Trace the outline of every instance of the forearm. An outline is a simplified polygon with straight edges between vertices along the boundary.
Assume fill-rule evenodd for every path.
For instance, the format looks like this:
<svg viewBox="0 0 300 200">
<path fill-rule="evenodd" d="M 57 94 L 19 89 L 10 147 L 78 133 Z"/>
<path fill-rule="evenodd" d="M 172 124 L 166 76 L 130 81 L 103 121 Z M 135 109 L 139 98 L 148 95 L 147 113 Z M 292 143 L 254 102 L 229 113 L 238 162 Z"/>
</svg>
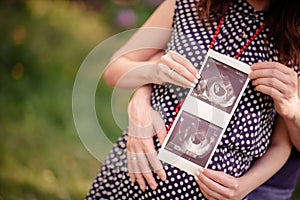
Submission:
<svg viewBox="0 0 300 200">
<path fill-rule="evenodd" d="M 271 177 L 284 165 L 288 158 L 290 154 L 291 150 L 291 144 L 283 119 L 279 116 L 273 135 L 270 146 L 264 156 L 258 159 L 249 170 L 248 172 L 238 179 L 242 182 L 241 183 L 243 194 L 247 195 L 250 192 L 262 184 Z"/>
<path fill-rule="evenodd" d="M 136 56 L 141 59 L 131 59 L 132 54 L 129 53 L 128 56 L 117 56 L 121 52 L 117 52 L 112 59 L 112 60 L 104 74 L 105 79 L 108 85 L 121 88 L 128 89 L 138 88 L 148 84 L 154 83 L 158 83 L 155 77 L 158 63 L 160 59 L 160 57 L 164 54 L 164 50 L 158 50 L 151 49 L 153 50 L 141 50 L 137 53 L 135 51 Z M 142 91 L 145 89 L 141 89 Z"/>
<path fill-rule="evenodd" d="M 263 157 L 263 159 L 258 159 L 255 163 L 247 173 L 239 179 L 241 180 L 242 184 L 240 184 L 244 187 L 242 190 L 245 195 L 246 195 L 262 184 L 274 175 L 284 164 L 287 160 L 290 154 L 290 150 L 287 150 L 287 148 L 283 148 L 279 146 L 272 146 Z"/>
<path fill-rule="evenodd" d="M 162 3 L 142 26 L 134 34 L 112 57 L 110 62 L 104 74 L 104 77 L 108 85 L 118 87 L 129 89 L 136 88 L 149 83 L 155 83 L 156 77 L 154 77 L 156 74 L 155 68 L 160 58 L 155 56 L 161 52 L 166 48 L 171 35 L 173 16 L 173 12 L 169 12 L 175 7 L 175 0 L 167 0 L 162 2 Z"/>
<path fill-rule="evenodd" d="M 121 88 L 128 89 L 138 88 L 138 87 L 152 83 L 155 83 L 155 65 L 159 64 L 158 63 L 158 60 L 140 61 L 133 61 L 124 57 L 120 58 L 111 64 L 104 74 L 105 79 L 108 85 Z"/>
<path fill-rule="evenodd" d="M 298 104 L 295 109 L 296 113 L 294 117 L 292 118 L 284 118 L 285 123 L 287 127 L 291 140 L 293 144 L 299 152 L 300 150 L 300 101 L 298 101 Z"/>
<path fill-rule="evenodd" d="M 299 152 L 300 150 L 300 76 L 298 76 L 297 85 L 298 94 L 294 101 L 293 100 L 293 104 L 292 108 L 293 108 L 289 114 L 290 115 L 283 116 L 283 118 L 287 127 L 287 129 L 289 133 L 290 138 L 293 144 L 297 149 Z"/>
<path fill-rule="evenodd" d="M 152 89 L 151 84 L 146 85 L 142 86 L 135 90 L 135 93 L 134 93 L 132 98 L 131 101 L 142 102 L 144 102 L 146 106 L 147 105 L 151 105 L 150 100 L 151 102 L 151 95 Z"/>
<path fill-rule="evenodd" d="M 134 94 L 133 94 L 128 106 L 128 116 L 133 120 L 140 122 L 141 119 L 145 119 L 143 121 L 147 124 L 149 121 L 150 119 L 149 115 L 147 120 L 145 120 L 146 116 L 145 117 L 145 112 L 150 111 L 148 110 L 152 109 L 151 104 L 151 95 L 152 89 L 151 85 L 145 85 L 135 90 Z"/>
</svg>

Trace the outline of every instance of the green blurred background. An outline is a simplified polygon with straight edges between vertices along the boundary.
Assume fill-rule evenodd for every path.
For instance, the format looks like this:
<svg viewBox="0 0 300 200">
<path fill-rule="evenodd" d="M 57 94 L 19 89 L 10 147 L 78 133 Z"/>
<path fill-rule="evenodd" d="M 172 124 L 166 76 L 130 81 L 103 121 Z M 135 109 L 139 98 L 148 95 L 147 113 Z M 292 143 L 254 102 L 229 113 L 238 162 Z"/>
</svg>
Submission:
<svg viewBox="0 0 300 200">
<path fill-rule="evenodd" d="M 72 89 L 77 71 L 85 58 L 94 47 L 104 40 L 121 31 L 140 26 L 161 0 L 79 0 L 75 1 L 51 0 L 5 0 L 0 2 L 0 143 L 0 200 L 38 200 L 43 199 L 56 200 L 83 199 L 87 192 L 94 178 L 101 163 L 91 156 L 82 144 L 76 131 L 72 115 Z M 121 134 L 121 130 L 114 121 L 110 108 L 112 91 L 101 79 L 96 96 L 96 106 L 99 122 L 105 131 L 110 133 L 109 137 L 114 141 Z M 293 200 L 300 199 L 300 189 L 296 189 Z"/>
</svg>

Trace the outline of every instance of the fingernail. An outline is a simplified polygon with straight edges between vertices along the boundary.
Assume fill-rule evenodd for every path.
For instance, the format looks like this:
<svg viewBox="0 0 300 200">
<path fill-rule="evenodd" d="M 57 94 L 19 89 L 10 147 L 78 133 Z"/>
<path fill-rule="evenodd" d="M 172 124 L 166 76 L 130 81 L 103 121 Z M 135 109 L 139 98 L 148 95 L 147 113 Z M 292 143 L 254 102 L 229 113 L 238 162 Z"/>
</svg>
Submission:
<svg viewBox="0 0 300 200">
<path fill-rule="evenodd" d="M 152 190 L 155 190 L 157 188 L 157 184 L 155 183 L 151 183 L 150 186 Z"/>
<path fill-rule="evenodd" d="M 194 176 L 195 180 L 198 181 L 199 180 L 198 176 Z"/>
<path fill-rule="evenodd" d="M 199 168 L 201 169 L 197 170 L 196 175 L 198 176 L 205 170 L 203 168 Z"/>
<path fill-rule="evenodd" d="M 174 54 L 177 53 L 177 52 L 173 50 L 169 50 L 169 52 L 174 53 Z"/>
<path fill-rule="evenodd" d="M 196 85 L 193 83 L 190 84 L 193 89 Z"/>
<path fill-rule="evenodd" d="M 252 74 L 251 71 L 248 75 L 249 79 L 251 79 Z"/>
<path fill-rule="evenodd" d="M 200 79 L 201 75 L 200 77 L 200 74 L 197 73 L 196 75 L 197 79 Z"/>
<path fill-rule="evenodd" d="M 197 84 L 199 80 L 198 79 L 194 79 L 194 83 Z"/>
<path fill-rule="evenodd" d="M 145 191 L 146 187 L 145 185 L 140 185 L 140 189 L 143 191 Z"/>
<path fill-rule="evenodd" d="M 166 181 L 166 175 L 164 175 L 166 174 L 162 175 L 161 179 L 162 181 Z"/>
</svg>

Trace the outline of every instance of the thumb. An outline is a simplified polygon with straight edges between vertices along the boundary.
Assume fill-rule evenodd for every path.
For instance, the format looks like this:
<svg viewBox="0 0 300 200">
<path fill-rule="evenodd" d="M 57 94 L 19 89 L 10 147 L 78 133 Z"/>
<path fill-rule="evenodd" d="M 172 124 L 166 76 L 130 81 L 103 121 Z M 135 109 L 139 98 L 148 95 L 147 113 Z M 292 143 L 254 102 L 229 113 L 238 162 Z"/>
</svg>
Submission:
<svg viewBox="0 0 300 200">
<path fill-rule="evenodd" d="M 167 132 L 166 128 L 165 123 L 160 113 L 152 109 L 151 114 L 151 118 L 153 127 L 160 143 L 161 144 L 162 144 L 166 137 L 167 133 Z"/>
</svg>

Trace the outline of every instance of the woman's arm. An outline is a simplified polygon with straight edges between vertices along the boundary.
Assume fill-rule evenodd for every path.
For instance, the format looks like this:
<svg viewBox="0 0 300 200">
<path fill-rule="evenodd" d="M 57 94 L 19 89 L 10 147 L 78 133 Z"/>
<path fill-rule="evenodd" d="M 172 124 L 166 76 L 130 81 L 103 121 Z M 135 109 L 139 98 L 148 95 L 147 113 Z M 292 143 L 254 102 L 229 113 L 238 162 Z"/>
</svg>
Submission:
<svg viewBox="0 0 300 200">
<path fill-rule="evenodd" d="M 295 104 L 296 105 L 294 115 L 291 117 L 285 117 L 284 120 L 286 124 L 291 140 L 293 144 L 299 152 L 300 150 L 300 98 L 300 77 L 298 77 L 298 98 L 294 101 L 296 101 Z"/>
<path fill-rule="evenodd" d="M 198 184 L 202 191 L 208 199 L 225 199 L 235 200 L 241 199 L 254 189 L 259 186 L 276 173 L 284 164 L 287 160 L 290 154 L 291 150 L 291 144 L 285 124 L 283 119 L 279 116 L 275 127 L 270 145 L 266 153 L 254 163 L 252 167 L 240 178 L 235 178 L 222 172 L 218 172 L 213 170 L 208 169 L 204 169 L 196 178 Z"/>
<path fill-rule="evenodd" d="M 263 157 L 257 160 L 247 173 L 243 176 L 239 178 L 239 180 L 243 186 L 247 186 L 244 189 L 244 194 L 247 194 L 263 183 L 276 173 L 285 163 L 290 155 L 292 146 L 285 123 L 282 117 L 278 115 L 278 118 L 276 122 L 274 131 L 272 136 L 271 143 L 267 151 Z"/>
<path fill-rule="evenodd" d="M 153 77 L 153 67 L 157 64 L 158 60 L 149 61 L 150 58 L 166 47 L 170 37 L 171 31 L 173 12 L 175 4 L 175 0 L 166 0 L 161 4 L 144 24 L 130 39 L 126 44 L 113 55 L 109 64 L 104 74 L 104 77 L 108 85 L 130 88 L 141 86 L 152 82 Z M 126 75 L 129 78 L 122 78 Z M 131 81 L 137 82 L 133 84 Z"/>
<path fill-rule="evenodd" d="M 169 52 L 158 59 L 154 60 L 150 58 L 165 49 L 170 38 L 173 18 L 173 13 L 175 6 L 175 0 L 165 0 L 138 31 L 131 37 L 127 43 L 112 56 L 111 60 L 104 73 L 104 77 L 108 85 L 128 89 L 136 88 L 151 83 L 161 84 L 167 82 L 186 87 L 194 87 L 195 85 L 194 81 L 197 79 L 197 69 L 188 61 L 187 61 L 175 52 Z M 169 67 L 173 65 L 173 69 Z"/>
</svg>

